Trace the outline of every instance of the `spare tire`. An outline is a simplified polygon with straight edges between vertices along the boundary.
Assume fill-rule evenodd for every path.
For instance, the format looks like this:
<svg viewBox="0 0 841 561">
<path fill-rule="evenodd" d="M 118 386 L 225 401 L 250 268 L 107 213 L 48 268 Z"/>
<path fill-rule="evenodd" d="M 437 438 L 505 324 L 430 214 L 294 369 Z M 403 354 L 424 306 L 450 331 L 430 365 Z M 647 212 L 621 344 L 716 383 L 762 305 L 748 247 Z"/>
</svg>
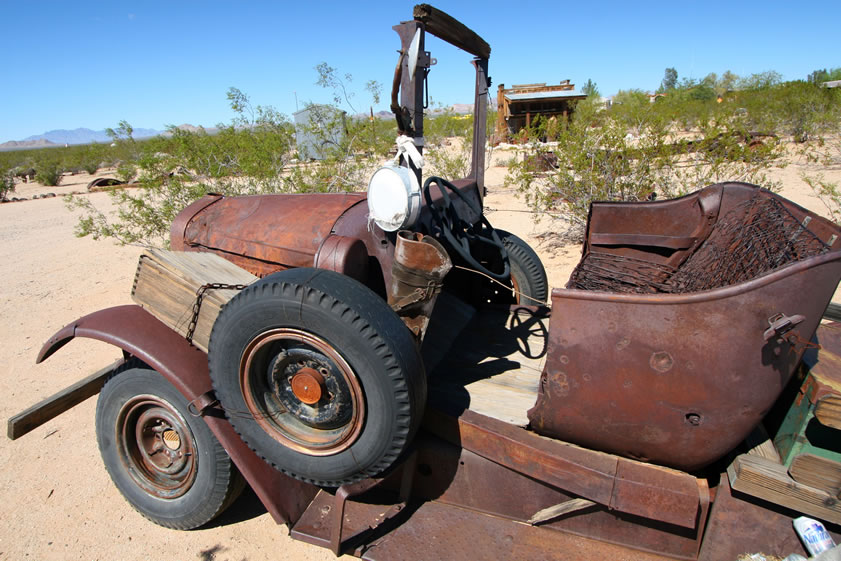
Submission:
<svg viewBox="0 0 841 561">
<path fill-rule="evenodd" d="M 282 472 L 322 486 L 338 486 L 379 474 L 392 465 L 407 448 L 419 426 L 426 400 L 426 381 L 422 360 L 412 334 L 389 306 L 370 289 L 349 277 L 327 270 L 300 268 L 274 273 L 246 288 L 224 306 L 213 327 L 209 344 L 210 373 L 215 391 L 233 427 L 256 453 Z"/>
<path fill-rule="evenodd" d="M 547 275 L 544 267 L 537 253 L 523 240 L 512 233 L 501 230 L 497 230 L 503 244 L 507 250 L 509 256 L 511 280 L 514 288 L 517 292 L 515 298 L 516 304 L 531 305 L 540 305 L 545 303 L 549 295 Z"/>
</svg>

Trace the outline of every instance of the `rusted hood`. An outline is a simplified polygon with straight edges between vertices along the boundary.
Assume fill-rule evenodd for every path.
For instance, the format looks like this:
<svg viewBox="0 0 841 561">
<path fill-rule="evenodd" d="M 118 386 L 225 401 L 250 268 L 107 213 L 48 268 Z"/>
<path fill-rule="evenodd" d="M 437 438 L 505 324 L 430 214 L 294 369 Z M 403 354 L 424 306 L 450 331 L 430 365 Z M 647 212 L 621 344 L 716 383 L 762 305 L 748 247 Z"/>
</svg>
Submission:
<svg viewBox="0 0 841 561">
<path fill-rule="evenodd" d="M 174 220 L 171 232 L 171 243 L 174 250 L 209 250 L 278 265 L 282 268 L 313 266 L 315 256 L 323 240 L 329 235 L 336 220 L 349 208 L 365 200 L 363 193 L 343 193 L 339 194 L 285 194 L 226 197 L 219 195 L 208 195 L 184 209 Z"/>
</svg>

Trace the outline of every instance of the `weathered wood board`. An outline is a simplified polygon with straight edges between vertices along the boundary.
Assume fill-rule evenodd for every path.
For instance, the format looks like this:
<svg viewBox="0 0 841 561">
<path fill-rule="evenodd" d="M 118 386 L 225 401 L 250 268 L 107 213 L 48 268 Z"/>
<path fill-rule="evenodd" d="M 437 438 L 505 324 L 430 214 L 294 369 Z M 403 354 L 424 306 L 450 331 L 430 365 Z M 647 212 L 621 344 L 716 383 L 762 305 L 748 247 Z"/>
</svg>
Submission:
<svg viewBox="0 0 841 561">
<path fill-rule="evenodd" d="M 822 490 L 797 482 L 791 478 L 782 464 L 757 456 L 744 454 L 737 457 L 728 468 L 727 473 L 732 488 L 737 491 L 763 499 L 768 501 L 823 520 L 837 524 L 841 523 L 841 502 L 834 496 Z"/>
<path fill-rule="evenodd" d="M 19 413 L 9 418 L 7 422 L 7 438 L 14 440 L 28 433 L 80 403 L 100 392 L 106 380 L 125 361 L 121 359 L 79 381 Z"/>
<path fill-rule="evenodd" d="M 493 418 L 520 426 L 528 425 L 527 412 L 536 402 L 540 377 L 545 363 L 548 340 L 548 310 L 543 308 L 535 310 L 525 307 L 514 309 L 485 309 L 477 311 L 460 334 L 451 344 L 450 351 L 434 369 L 429 369 L 431 401 L 444 404 L 445 411 L 448 407 L 468 407 L 474 411 Z"/>
<path fill-rule="evenodd" d="M 256 276 L 215 254 L 194 252 L 176 252 L 157 249 L 149 249 L 141 255 L 132 291 L 133 300 L 181 335 L 186 336 L 193 314 L 199 288 L 208 284 L 246 285 L 258 280 Z M 204 295 L 192 340 L 194 345 L 207 352 L 210 333 L 216 318 L 224 304 L 239 292 L 235 289 L 207 289 Z"/>
<path fill-rule="evenodd" d="M 806 453 L 795 456 L 789 468 L 789 473 L 795 481 L 820 489 L 836 497 L 841 497 L 841 463 L 832 459 L 813 454 Z"/>
</svg>

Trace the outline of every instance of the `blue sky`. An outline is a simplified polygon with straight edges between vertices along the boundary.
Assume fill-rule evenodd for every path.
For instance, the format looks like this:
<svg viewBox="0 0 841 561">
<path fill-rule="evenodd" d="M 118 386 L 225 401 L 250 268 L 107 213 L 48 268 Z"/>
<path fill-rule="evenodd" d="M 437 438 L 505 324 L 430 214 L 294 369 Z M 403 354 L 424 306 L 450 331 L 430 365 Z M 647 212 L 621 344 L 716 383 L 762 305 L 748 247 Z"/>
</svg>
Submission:
<svg viewBox="0 0 841 561">
<path fill-rule="evenodd" d="M 139 128 L 157 128 L 185 123 L 208 126 L 230 121 L 232 115 L 224 95 L 231 85 L 248 94 L 254 104 L 269 105 L 290 116 L 305 101 L 330 102 L 332 94 L 316 85 L 315 65 L 323 61 L 353 76 L 354 104 L 360 112 L 371 104 L 363 84 L 374 79 L 389 88 L 399 42 L 391 26 L 411 17 L 413 2 L 335 2 L 162 1 L 126 2 L 0 0 L 2 86 L 0 90 L 0 141 L 18 140 L 54 129 L 114 127 L 122 119 Z M 789 2 L 776 1 L 564 2 L 467 2 L 444 0 L 432 4 L 454 16 L 482 35 L 491 44 L 490 73 L 494 85 L 569 80 L 580 86 L 591 78 L 604 96 L 629 87 L 652 91 L 660 84 L 665 67 L 676 67 L 680 78 L 732 71 L 741 76 L 773 69 L 788 79 L 802 79 L 815 69 L 841 66 L 838 25 L 841 20 L 841 1 Z M 426 47 L 439 62 L 430 73 L 430 99 L 446 105 L 472 102 L 470 56 L 440 41 L 429 40 Z M 376 109 L 386 109 L 387 93 Z"/>
</svg>

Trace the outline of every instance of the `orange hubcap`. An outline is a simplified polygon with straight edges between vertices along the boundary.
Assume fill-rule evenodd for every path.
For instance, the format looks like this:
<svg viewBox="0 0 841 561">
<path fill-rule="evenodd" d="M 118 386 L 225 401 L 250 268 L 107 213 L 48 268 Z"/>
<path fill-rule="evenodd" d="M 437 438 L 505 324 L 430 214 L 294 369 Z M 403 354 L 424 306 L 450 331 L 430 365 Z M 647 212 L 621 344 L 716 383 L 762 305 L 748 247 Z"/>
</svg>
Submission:
<svg viewBox="0 0 841 561">
<path fill-rule="evenodd" d="M 301 402 L 312 405 L 318 402 L 322 397 L 324 390 L 324 379 L 319 372 L 311 368 L 301 368 L 293 377 L 291 381 L 291 387 L 294 394 Z"/>
</svg>

